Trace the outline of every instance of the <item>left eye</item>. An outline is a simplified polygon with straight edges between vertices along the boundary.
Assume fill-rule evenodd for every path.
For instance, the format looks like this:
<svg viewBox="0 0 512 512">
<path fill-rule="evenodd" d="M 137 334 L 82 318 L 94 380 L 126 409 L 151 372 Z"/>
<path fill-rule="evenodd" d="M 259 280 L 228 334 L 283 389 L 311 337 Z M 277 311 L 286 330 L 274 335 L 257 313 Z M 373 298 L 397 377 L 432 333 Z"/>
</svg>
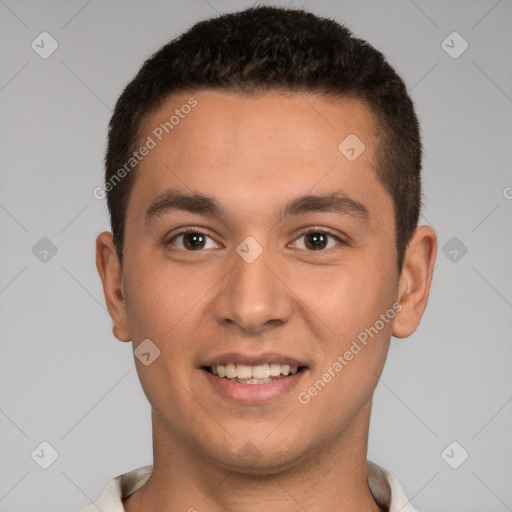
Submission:
<svg viewBox="0 0 512 512">
<path fill-rule="evenodd" d="M 302 234 L 297 240 L 305 239 L 302 243 L 297 243 L 298 248 L 302 249 L 311 250 L 324 250 L 332 247 L 343 242 L 340 238 L 332 234 L 320 231 L 313 231 Z"/>
<path fill-rule="evenodd" d="M 217 245 L 209 236 L 200 232 L 192 231 L 183 232 L 176 235 L 171 238 L 168 243 L 177 246 L 178 248 L 190 251 L 195 251 L 205 249 L 215 248 Z"/>
</svg>

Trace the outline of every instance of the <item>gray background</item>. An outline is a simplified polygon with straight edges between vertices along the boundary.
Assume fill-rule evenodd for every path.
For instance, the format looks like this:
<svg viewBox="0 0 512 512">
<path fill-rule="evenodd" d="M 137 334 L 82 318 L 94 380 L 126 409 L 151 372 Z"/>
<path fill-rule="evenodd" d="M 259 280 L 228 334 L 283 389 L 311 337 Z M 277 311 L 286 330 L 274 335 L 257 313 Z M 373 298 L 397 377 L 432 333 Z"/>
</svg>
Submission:
<svg viewBox="0 0 512 512">
<path fill-rule="evenodd" d="M 138 382 L 130 346 L 114 339 L 94 261 L 94 236 L 109 227 L 105 202 L 94 198 L 92 192 L 102 181 L 106 126 L 119 93 L 150 54 L 200 19 L 249 6 L 251 1 L 203 0 L 177 1 L 0 1 L 1 64 L 0 95 L 1 150 L 0 226 L 3 240 L 0 270 L 1 343 L 0 402 L 0 511 L 77 511 L 98 497 L 110 477 L 152 462 L 149 406 Z M 510 0 L 454 1 L 399 0 L 353 1 L 268 2 L 303 7 L 337 19 L 384 52 L 409 86 L 421 121 L 425 149 L 423 222 L 434 226 L 439 236 L 439 250 L 430 302 L 419 330 L 408 340 L 394 340 L 375 398 L 368 455 L 396 475 L 414 506 L 425 512 L 512 511 L 512 350 L 511 346 L 512 318 L 512 67 L 512 4 Z M 30 45 L 44 31 L 48 31 L 60 47 L 44 60 Z M 441 43 L 455 30 L 470 44 L 456 60 L 447 54 Z M 59 454 L 48 470 L 38 465 L 51 462 L 50 449 L 38 446 L 46 440 Z M 447 40 L 452 52 L 462 49 L 461 39 Z M 58 252 L 44 253 L 49 247 L 43 236 L 51 240 Z M 457 470 L 450 467 L 461 462 L 465 449 L 470 456 Z M 452 440 L 460 445 L 443 453 Z"/>
</svg>

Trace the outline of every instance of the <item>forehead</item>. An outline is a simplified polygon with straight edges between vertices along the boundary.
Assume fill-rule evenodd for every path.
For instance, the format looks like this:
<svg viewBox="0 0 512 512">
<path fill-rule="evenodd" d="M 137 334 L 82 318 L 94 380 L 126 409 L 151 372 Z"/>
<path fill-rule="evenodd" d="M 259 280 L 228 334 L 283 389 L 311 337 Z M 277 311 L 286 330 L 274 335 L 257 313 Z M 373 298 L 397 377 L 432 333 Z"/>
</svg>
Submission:
<svg viewBox="0 0 512 512">
<path fill-rule="evenodd" d="M 329 98 L 315 94 L 271 91 L 260 95 L 208 90 L 172 94 L 158 109 L 147 116 L 141 126 L 139 144 L 144 144 L 151 139 L 153 147 L 139 164 L 133 194 L 137 196 L 137 201 L 147 204 L 167 188 L 181 188 L 185 191 L 203 192 L 242 208 L 259 201 L 259 207 L 273 207 L 284 196 L 300 196 L 312 191 L 322 193 L 340 189 L 362 202 L 379 203 L 384 190 L 377 179 L 375 168 L 375 155 L 376 135 L 373 116 L 366 104 L 354 98 Z"/>
<path fill-rule="evenodd" d="M 220 154 L 223 149 L 234 148 L 242 142 L 246 150 L 256 145 L 270 157 L 270 152 L 278 146 L 294 148 L 295 153 L 323 150 L 338 156 L 338 144 L 349 134 L 359 134 L 370 154 L 373 149 L 373 139 L 376 133 L 374 119 L 369 107 L 361 100 L 349 97 L 332 97 L 311 93 L 274 90 L 262 93 L 239 93 L 208 89 L 171 95 L 157 110 L 146 116 L 141 125 L 140 133 L 142 137 L 152 134 L 159 142 L 180 144 L 189 140 L 191 124 L 198 142 L 194 157 L 201 158 L 205 152 L 210 159 L 212 155 L 212 149 L 217 149 Z M 264 147 L 261 142 L 268 142 Z"/>
</svg>

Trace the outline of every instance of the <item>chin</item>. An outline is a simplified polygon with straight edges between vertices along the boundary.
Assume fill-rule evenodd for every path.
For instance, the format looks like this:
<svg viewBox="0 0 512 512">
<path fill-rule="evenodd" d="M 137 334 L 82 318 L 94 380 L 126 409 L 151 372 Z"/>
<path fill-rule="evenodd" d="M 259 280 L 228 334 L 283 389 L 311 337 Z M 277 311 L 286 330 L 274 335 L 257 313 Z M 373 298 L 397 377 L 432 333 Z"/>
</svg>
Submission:
<svg viewBox="0 0 512 512">
<path fill-rule="evenodd" d="M 289 437 L 284 438 L 276 436 L 275 439 L 265 438 L 260 432 L 259 436 L 252 439 L 247 435 L 238 437 L 234 436 L 224 440 L 223 444 L 205 448 L 210 452 L 210 456 L 213 463 L 226 470 L 241 474 L 254 475 L 275 475 L 296 466 L 306 456 L 305 450 L 299 448 L 305 445 L 304 440 L 296 439 Z"/>
</svg>

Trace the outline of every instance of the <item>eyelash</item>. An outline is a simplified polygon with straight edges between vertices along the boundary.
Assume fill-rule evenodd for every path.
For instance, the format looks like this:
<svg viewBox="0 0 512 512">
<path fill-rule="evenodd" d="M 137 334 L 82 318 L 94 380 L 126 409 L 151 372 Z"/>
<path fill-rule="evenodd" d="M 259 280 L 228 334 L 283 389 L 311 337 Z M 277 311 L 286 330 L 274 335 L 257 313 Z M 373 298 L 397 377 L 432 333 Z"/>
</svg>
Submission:
<svg viewBox="0 0 512 512">
<path fill-rule="evenodd" d="M 324 228 L 313 228 L 299 234 L 293 241 L 296 241 L 302 237 L 312 234 L 322 234 L 332 238 L 337 241 L 337 245 L 342 245 L 346 243 L 342 238 L 328 230 Z M 186 228 L 179 232 L 175 234 L 167 241 L 166 245 L 173 245 L 173 241 L 179 237 L 191 233 L 200 235 L 205 236 L 213 240 L 211 236 L 197 228 L 189 227 L 191 228 Z M 325 252 L 333 247 L 330 247 L 326 249 L 321 249 L 317 251 L 304 249 L 308 252 Z M 200 252 L 206 249 L 198 249 L 197 251 L 178 248 L 178 250 L 183 250 L 187 252 Z"/>
<path fill-rule="evenodd" d="M 322 228 L 314 228 L 305 231 L 298 235 L 298 237 L 293 241 L 295 241 L 305 236 L 312 234 L 319 234 L 326 235 L 334 240 L 338 243 L 335 245 L 341 245 L 345 244 L 345 241 L 337 235 L 330 231 Z M 329 248 L 317 250 L 319 251 L 304 249 L 308 252 L 325 252 L 334 247 L 327 247 Z"/>
</svg>

